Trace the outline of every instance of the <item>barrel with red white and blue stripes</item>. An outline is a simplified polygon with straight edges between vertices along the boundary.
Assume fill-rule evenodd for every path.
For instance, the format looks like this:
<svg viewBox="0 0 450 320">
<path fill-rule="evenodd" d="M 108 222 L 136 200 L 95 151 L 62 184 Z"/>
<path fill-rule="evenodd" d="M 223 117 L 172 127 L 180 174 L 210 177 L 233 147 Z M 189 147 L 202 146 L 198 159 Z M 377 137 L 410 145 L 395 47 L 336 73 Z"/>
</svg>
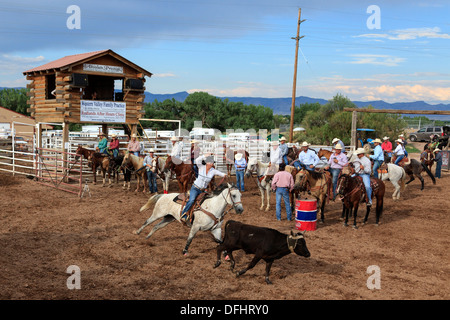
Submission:
<svg viewBox="0 0 450 320">
<path fill-rule="evenodd" d="M 316 226 L 317 218 L 317 199 L 307 199 L 305 200 L 296 200 L 296 204 L 295 208 L 296 212 L 296 221 L 295 226 L 297 230 L 302 231 L 313 231 L 317 229 L 317 224 Z"/>
</svg>

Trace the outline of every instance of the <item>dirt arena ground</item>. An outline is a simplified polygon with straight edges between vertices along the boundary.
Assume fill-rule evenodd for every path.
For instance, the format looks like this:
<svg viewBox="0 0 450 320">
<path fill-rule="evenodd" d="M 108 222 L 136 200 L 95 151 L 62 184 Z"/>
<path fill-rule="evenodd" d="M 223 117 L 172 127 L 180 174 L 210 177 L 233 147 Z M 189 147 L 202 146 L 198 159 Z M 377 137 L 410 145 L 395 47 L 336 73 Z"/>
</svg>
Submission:
<svg viewBox="0 0 450 320">
<path fill-rule="evenodd" d="M 425 189 L 421 191 L 418 179 L 407 187 L 400 200 L 395 202 L 391 198 L 393 187 L 388 181 L 383 215 L 379 227 L 375 226 L 373 211 L 366 226 L 361 224 L 362 212 L 358 216 L 359 229 L 344 227 L 341 218 L 341 202 L 331 202 L 326 205 L 326 222 L 318 225 L 317 231 L 306 232 L 306 242 L 312 257 L 305 258 L 291 254 L 274 262 L 271 272 L 272 286 L 264 282 L 265 263 L 261 262 L 253 269 L 238 278 L 230 271 L 228 262 L 223 262 L 219 268 L 213 269 L 216 258 L 216 245 L 208 232 L 199 232 L 193 241 L 188 256 L 181 255 L 188 233 L 188 228 L 176 222 L 157 232 L 148 240 L 144 239 L 150 226 L 139 236 L 132 233 L 151 215 L 151 210 L 142 213 L 138 211 L 150 196 L 140 193 L 123 191 L 120 185 L 109 188 L 90 185 L 92 197 L 81 198 L 43 186 L 23 177 L 0 173 L 1 210 L 0 239 L 0 300 L 46 299 L 79 300 L 182 300 L 418 300 L 448 300 L 450 296 L 449 208 L 450 190 L 450 174 L 443 170 L 443 177 L 434 185 L 424 172 Z M 260 197 L 253 180 L 246 179 L 246 191 L 241 198 L 245 209 L 244 214 L 229 213 L 224 220 L 232 219 L 259 226 L 271 227 L 288 234 L 295 223 L 287 221 L 284 213 L 282 222 L 277 222 L 275 216 L 275 195 L 271 197 L 271 211 L 259 211 Z M 81 269 L 81 290 L 69 290 L 66 283 L 70 275 L 66 270 L 73 264 Z M 366 282 L 372 274 L 367 268 L 374 265 L 379 267 L 381 288 L 370 290 Z M 251 258 L 239 250 L 235 255 L 238 269 L 248 264 Z"/>
</svg>

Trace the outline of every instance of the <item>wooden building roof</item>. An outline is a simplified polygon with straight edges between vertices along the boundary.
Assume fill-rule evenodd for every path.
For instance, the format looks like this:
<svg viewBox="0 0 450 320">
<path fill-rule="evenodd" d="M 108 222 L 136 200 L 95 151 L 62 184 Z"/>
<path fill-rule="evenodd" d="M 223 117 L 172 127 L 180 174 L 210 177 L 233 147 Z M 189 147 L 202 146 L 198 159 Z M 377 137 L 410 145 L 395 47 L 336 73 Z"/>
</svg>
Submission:
<svg viewBox="0 0 450 320">
<path fill-rule="evenodd" d="M 110 49 L 105 50 L 97 51 L 85 53 L 66 56 L 62 58 L 52 61 L 48 63 L 31 69 L 23 72 L 24 75 L 30 75 L 51 70 L 54 71 L 60 71 L 69 69 L 69 68 L 83 63 L 93 59 L 101 57 L 106 55 L 110 55 L 142 73 L 146 76 L 151 77 L 152 73 L 142 68 L 121 56 L 116 53 Z"/>
</svg>

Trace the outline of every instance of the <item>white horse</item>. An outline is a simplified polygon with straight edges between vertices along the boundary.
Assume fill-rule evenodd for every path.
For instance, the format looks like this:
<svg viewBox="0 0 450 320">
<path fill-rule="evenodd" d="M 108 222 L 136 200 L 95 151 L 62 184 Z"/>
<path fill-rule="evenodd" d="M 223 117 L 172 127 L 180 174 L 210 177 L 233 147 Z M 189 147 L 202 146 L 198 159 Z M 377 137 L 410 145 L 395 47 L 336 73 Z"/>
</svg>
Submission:
<svg viewBox="0 0 450 320">
<path fill-rule="evenodd" d="M 205 231 L 210 230 L 215 240 L 219 243 L 222 241 L 221 227 L 224 215 L 229 211 L 224 211 L 227 205 L 232 205 L 236 213 L 240 214 L 244 211 L 241 201 L 241 194 L 235 186 L 228 184 L 225 188 L 221 187 L 214 191 L 214 196 L 205 200 L 200 207 L 204 210 L 198 210 L 194 211 L 194 218 L 186 244 L 182 254 L 186 255 L 189 247 L 194 237 L 199 230 Z M 181 211 L 181 205 L 173 201 L 179 193 L 172 193 L 168 194 L 160 194 L 152 196 L 145 205 L 141 207 L 140 212 L 146 210 L 154 203 L 156 203 L 151 217 L 147 219 L 140 229 L 134 233 L 139 234 L 145 227 L 158 219 L 163 218 L 159 223 L 155 225 L 146 238 L 151 237 L 155 231 L 164 227 L 177 219 L 181 223 L 180 217 Z"/>
<path fill-rule="evenodd" d="M 247 178 L 251 176 L 253 171 L 256 171 L 257 176 L 256 181 L 258 187 L 261 193 L 261 205 L 260 210 L 264 210 L 264 205 L 265 195 L 267 199 L 267 205 L 265 211 L 269 211 L 270 207 L 270 199 L 271 183 L 272 177 L 278 170 L 278 166 L 276 165 L 273 166 L 273 169 L 269 169 L 269 163 L 265 163 L 255 158 L 249 158 L 245 175 Z"/>
<path fill-rule="evenodd" d="M 167 194 L 168 192 L 171 175 L 164 172 L 165 163 L 166 161 L 166 157 L 155 157 L 152 162 L 152 171 L 157 174 L 157 177 L 161 180 L 163 187 L 164 194 Z"/>
<path fill-rule="evenodd" d="M 387 164 L 388 170 L 387 168 L 388 173 L 382 173 L 384 172 L 379 173 L 379 178 L 383 181 L 390 179 L 389 180 L 393 185 L 395 189 L 395 190 L 392 196 L 393 199 L 396 200 L 400 199 L 400 191 L 402 191 L 403 192 L 405 187 L 406 173 L 403 167 L 390 163 Z"/>
</svg>

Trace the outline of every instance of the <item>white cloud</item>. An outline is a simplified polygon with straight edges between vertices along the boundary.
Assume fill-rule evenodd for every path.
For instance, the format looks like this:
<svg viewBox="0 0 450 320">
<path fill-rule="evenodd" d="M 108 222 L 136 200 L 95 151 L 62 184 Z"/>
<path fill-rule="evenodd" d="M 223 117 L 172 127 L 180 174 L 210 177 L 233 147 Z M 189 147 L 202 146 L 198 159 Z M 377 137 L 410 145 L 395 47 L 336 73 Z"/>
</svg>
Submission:
<svg viewBox="0 0 450 320">
<path fill-rule="evenodd" d="M 178 77 L 173 73 L 167 72 L 169 73 L 165 73 L 153 74 L 152 77 L 157 78 L 163 78 Z"/>
<path fill-rule="evenodd" d="M 0 57 L 0 69 L 2 75 L 9 74 L 15 74 L 19 73 L 20 74 L 24 71 L 29 69 L 35 67 L 37 63 L 41 63 L 46 59 L 42 56 L 32 57 L 27 57 L 15 56 L 6 54 L 2 54 Z"/>
<path fill-rule="evenodd" d="M 353 55 L 348 55 L 354 58 L 354 60 L 349 62 L 349 63 L 354 64 L 370 64 L 374 65 L 391 66 L 398 66 L 399 64 L 400 63 L 405 61 L 407 59 L 386 55 L 364 54 L 351 54 Z"/>
<path fill-rule="evenodd" d="M 450 39 L 450 34 L 445 33 L 441 33 L 441 30 L 438 26 L 433 28 L 410 28 L 394 30 L 390 31 L 387 33 L 383 33 L 377 34 L 373 33 L 369 34 L 362 34 L 353 37 L 355 37 L 374 39 L 403 40 L 414 40 L 418 38 L 437 39 Z"/>
</svg>

